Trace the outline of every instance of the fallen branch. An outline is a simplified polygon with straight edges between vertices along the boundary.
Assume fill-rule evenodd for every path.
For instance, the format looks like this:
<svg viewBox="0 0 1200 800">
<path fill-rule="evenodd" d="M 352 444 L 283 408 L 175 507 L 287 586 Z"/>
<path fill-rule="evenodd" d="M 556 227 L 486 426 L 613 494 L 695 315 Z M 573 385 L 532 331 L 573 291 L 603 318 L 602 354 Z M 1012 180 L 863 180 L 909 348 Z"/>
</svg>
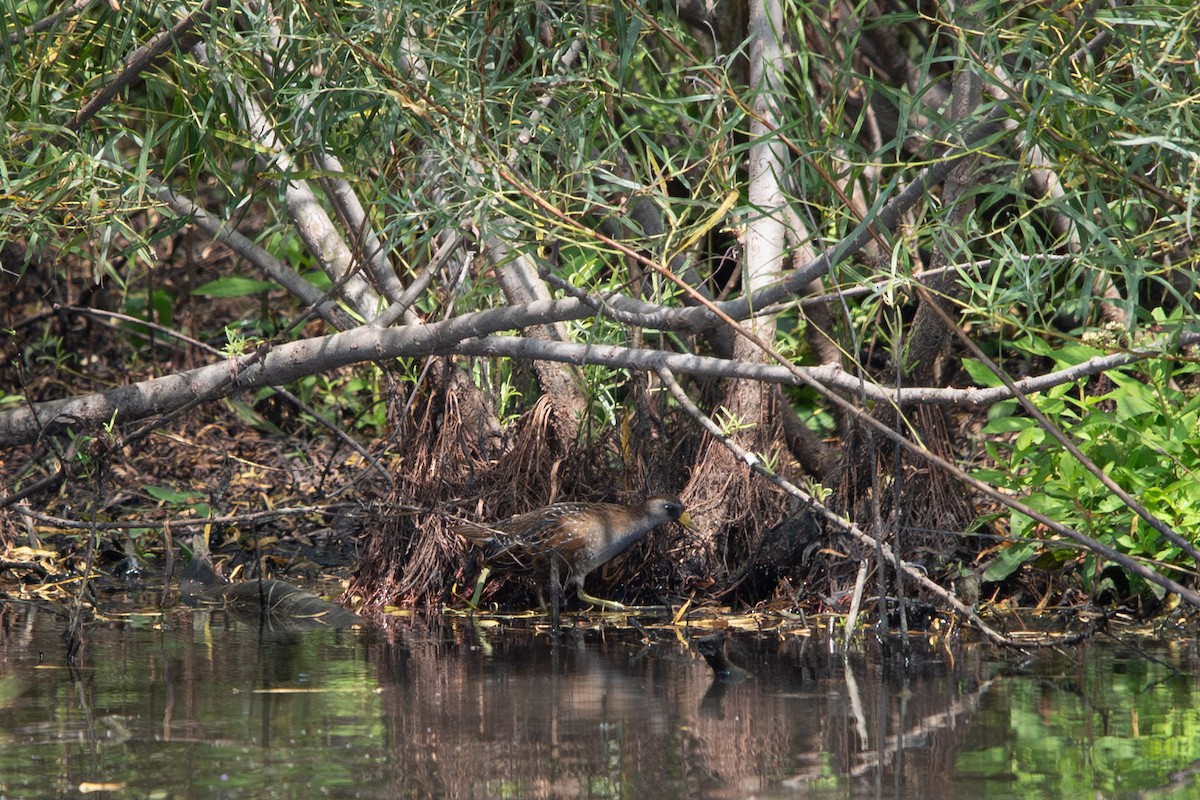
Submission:
<svg viewBox="0 0 1200 800">
<path fill-rule="evenodd" d="M 115 421 L 119 424 L 175 411 L 187 404 L 229 396 L 237 392 L 287 384 L 316 373 L 367 361 L 452 354 L 558 361 L 579 365 L 594 364 L 630 370 L 652 370 L 665 366 L 674 372 L 721 378 L 742 378 L 782 384 L 812 386 L 846 403 L 836 392 L 861 393 L 867 400 L 896 404 L 896 391 L 867 383 L 835 366 L 803 367 L 754 364 L 710 357 L 607 345 L 586 345 L 502 336 L 486 336 L 490 332 L 520 328 L 535 321 L 579 319 L 594 313 L 587 304 L 571 299 L 534 303 L 460 315 L 441 322 L 387 329 L 369 327 L 273 346 L 264 345 L 252 353 L 190 370 L 80 397 L 42 402 L 0 413 L 0 448 L 32 443 L 42 436 L 90 430 Z M 1164 354 L 1162 349 L 1144 349 L 1094 359 L 1067 369 L 1013 383 L 1021 393 L 1034 392 Z M 980 408 L 1015 396 L 1004 386 L 986 389 L 905 388 L 901 394 L 904 405 L 935 404 Z M 1173 341 L 1176 348 L 1200 343 L 1200 333 L 1185 333 Z"/>
</svg>

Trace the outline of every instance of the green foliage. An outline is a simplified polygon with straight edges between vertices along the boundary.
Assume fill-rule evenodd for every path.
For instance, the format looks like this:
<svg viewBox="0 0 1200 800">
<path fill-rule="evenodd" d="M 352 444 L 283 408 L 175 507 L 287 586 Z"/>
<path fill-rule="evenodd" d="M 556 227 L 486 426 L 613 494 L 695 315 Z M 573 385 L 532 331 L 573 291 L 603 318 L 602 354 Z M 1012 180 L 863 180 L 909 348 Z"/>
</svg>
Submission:
<svg viewBox="0 0 1200 800">
<path fill-rule="evenodd" d="M 167 486 L 147 485 L 144 490 L 153 498 L 163 505 L 177 512 L 183 510 L 190 511 L 197 518 L 208 518 L 211 514 L 211 506 L 203 500 L 203 496 L 195 492 L 181 491 Z"/>
<path fill-rule="evenodd" d="M 195 288 L 192 293 L 198 296 L 213 298 L 224 297 L 239 297 L 279 289 L 277 285 L 272 282 L 252 279 L 241 276 L 231 275 L 207 282 Z"/>
<path fill-rule="evenodd" d="M 381 436 L 387 427 L 387 397 L 382 370 L 376 365 L 364 365 L 359 368 L 332 373 L 324 373 L 303 378 L 292 388 L 295 395 L 327 420 L 368 435 Z M 255 401 L 261 401 L 274 392 L 265 389 Z M 303 414 L 301 421 L 308 427 L 315 421 Z"/>
<path fill-rule="evenodd" d="M 580 253 L 600 280 L 577 281 L 579 258 L 562 258 L 559 274 L 593 291 L 628 283 L 626 269 L 590 232 L 613 222 L 628 227 L 646 252 L 660 257 L 698 231 L 729 191 L 739 191 L 748 139 L 741 76 L 725 72 L 737 58 L 703 58 L 712 31 L 695 31 L 664 10 L 650 25 L 642 7 L 619 2 L 602 8 L 521 3 L 496 11 L 459 2 L 381 3 L 299 6 L 269 21 L 251 7 L 204 22 L 209 63 L 176 51 L 80 133 L 56 137 L 96 86 L 121 67 L 123 57 L 179 12 L 177 5 L 159 0 L 121 11 L 95 8 L 5 47 L 0 115 L 17 134 L 0 144 L 3 192 L 21 202 L 0 206 L 0 236 L 19 231 L 36 245 L 80 253 L 110 280 L 129 285 L 131 267 L 153 263 L 147 248 L 165 233 L 136 221 L 148 206 L 145 175 L 169 179 L 187 195 L 214 180 L 229 217 L 255 203 L 277 203 L 279 189 L 261 179 L 285 176 L 256 170 L 254 156 L 264 151 L 242 126 L 241 95 L 256 97 L 290 149 L 293 178 L 324 175 L 305 158 L 319 146 L 338 157 L 361 196 L 375 201 L 373 221 L 403 259 L 413 263 L 440 232 L 467 224 L 516 244 L 554 239 Z M 967 306 L 992 323 L 1006 311 L 1041 324 L 1060 311 L 1092 313 L 1092 274 L 1106 273 L 1131 290 L 1147 280 L 1166 283 L 1151 255 L 1179 237 L 1196 200 L 1196 118 L 1190 98 L 1194 6 L 1183 1 L 1097 11 L 1097 24 L 1119 29 L 1103 64 L 1065 57 L 1087 33 L 1052 6 L 985 6 L 971 46 L 985 79 L 1012 93 L 988 64 L 1022 64 L 1012 122 L 1059 169 L 1064 195 L 1044 198 L 1026 189 L 1021 153 L 989 152 L 992 179 L 982 182 L 974 195 L 984 214 L 961 243 L 998 265 L 975 280 Z M 827 7 L 789 2 L 785 14 L 795 40 L 784 131 L 798 152 L 793 199 L 823 238 L 834 239 L 857 223 L 832 175 L 871 194 L 884 189 L 919 116 L 947 125 L 938 106 L 925 102 L 959 49 L 953 31 L 903 10 L 828 32 Z M 856 63 L 861 37 L 879 29 L 891 31 L 914 72 L 899 86 Z M 1082 233 L 1084 258 L 1052 263 L 1030 257 L 1062 242 L 1044 226 L 1047 214 L 1062 215 Z M 901 110 L 894 133 L 872 146 L 854 102 L 884 98 Z M 911 228 L 911 245 L 929 246 L 939 213 L 933 208 Z M 46 2 L 14 5 L 11 26 L 30 24 L 52 10 Z M 1173 210 L 1133 175 L 1147 175 L 1182 198 Z M 897 282 L 917 268 L 915 247 L 896 252 Z M 652 205 L 664 224 L 648 226 L 631 210 L 630 199 Z M 261 238 L 278 255 L 283 222 L 271 218 Z M 877 320 L 870 300 L 854 318 L 865 334 Z M 848 265 L 835 282 L 855 283 L 864 276 Z M 562 215 L 551 220 L 539 198 Z M 500 180 L 499 166 L 518 181 Z"/>
<path fill-rule="evenodd" d="M 1062 385 L 1031 398 L 1037 407 L 1079 445 L 1081 451 L 1160 520 L 1186 537 L 1200 529 L 1200 395 L 1197 391 L 1200 364 L 1156 359 L 1104 375 L 1104 391 L 1083 382 Z M 992 407 L 984 433 L 990 437 L 986 449 L 992 466 L 975 471 L 976 477 L 1020 495 L 1031 507 L 1119 551 L 1160 565 L 1191 568 L 1190 559 L 1130 510 L 1031 418 L 1021 414 L 1015 400 Z M 1014 512 L 1009 519 L 1010 532 L 1019 542 L 999 555 L 985 578 L 998 581 L 1029 561 L 1046 556 L 1034 520 Z M 1018 349 L 1029 355 L 1049 356 L 1061 368 L 1105 353 L 1081 343 L 1049 351 L 1040 341 L 1031 339 Z M 1084 563 L 1085 580 L 1095 581 L 1105 564 Z M 976 363 L 968 367 L 976 379 L 987 379 L 986 370 Z M 1058 550 L 1059 558 L 1074 560 L 1073 550 Z"/>
<path fill-rule="evenodd" d="M 127 296 L 124 307 L 124 313 L 144 320 L 156 322 L 165 326 L 169 326 L 173 323 L 175 294 L 167 290 L 159 288 L 151 291 L 147 294 L 136 294 Z M 131 329 L 145 333 L 146 327 L 130 324 Z"/>
<path fill-rule="evenodd" d="M 720 406 L 714 413 L 714 420 L 720 428 L 724 435 L 729 436 L 736 434 L 738 432 L 753 428 L 756 423 L 746 420 L 724 406 Z"/>
<path fill-rule="evenodd" d="M 596 297 L 615 290 L 667 303 L 682 303 L 679 288 L 649 265 L 683 274 L 712 296 L 738 294 L 737 258 L 747 220 L 762 212 L 745 201 L 755 96 L 746 85 L 746 47 L 724 7 L 703 25 L 678 15 L 671 4 L 435 1 L 292 4 L 274 12 L 252 4 L 205 16 L 197 30 L 205 50 L 172 47 L 87 123 L 74 125 L 75 114 L 123 69 L 130 54 L 191 9 L 171 0 L 89 5 L 73 16 L 50 19 L 60 3 L 8 2 L 0 59 L 0 240 L 25 243 L 27 258 L 48 260 L 65 286 L 100 282 L 130 315 L 169 326 L 198 297 L 213 311 L 190 319 L 209 336 L 226 329 L 227 355 L 295 334 L 287 314 L 261 297 L 276 287 L 233 258 L 218 266 L 180 258 L 161 266 L 155 252 L 186 226 L 154 191 L 163 184 L 230 224 L 337 301 L 338 291 L 294 228 L 283 195 L 289 179 L 318 185 L 336 172 L 320 156 L 336 157 L 404 284 L 421 272 L 447 237 L 460 237 L 473 251 L 443 263 L 411 308 L 427 322 L 506 303 L 484 250 L 499 242 L 572 288 Z M 878 209 L 982 115 L 1000 104 L 1003 129 L 977 147 L 978 172 L 958 202 L 975 204 L 964 222 L 946 223 L 956 206 L 935 189 L 907 214 L 894 238 L 876 230 L 875 251 L 837 265 L 823 290 L 845 290 L 832 306 L 848 368 L 867 351 L 902 359 L 914 278 L 935 249 L 950 266 L 954 298 L 971 330 L 1000 353 L 1069 363 L 1118 346 L 1161 307 L 1187 306 L 1196 292 L 1195 212 L 1200 195 L 1195 43 L 1200 11 L 1191 0 L 1104 7 L 1084 14 L 1070 4 L 987 4 L 884 13 L 871 4 L 839 6 L 785 1 L 787 63 L 775 137 L 790 156 L 782 197 L 812 238 L 789 244 L 789 257 L 836 242 Z M 1190 366 L 1164 363 L 1116 375 L 1102 397 L 1093 386 L 1057 388 L 1038 400 L 1096 459 L 1175 526 L 1191 531 L 1196 513 Z M 1032 496 L 1040 509 L 1144 558 L 1172 560 L 1173 554 L 1009 404 L 993 409 L 989 424 L 995 467 L 981 474 Z M 325 415 L 370 431 L 385 425 L 385 393 L 374 367 L 300 381 L 295 391 Z M 706 341 L 639 331 L 598 316 L 565 324 L 572 342 L 600 344 L 663 343 L 680 352 L 702 352 Z M 538 395 L 525 368 L 502 360 L 475 367 L 506 421 L 522 414 Z M 625 373 L 590 365 L 583 370 L 592 430 L 617 425 L 627 406 Z M 1103 348 L 1060 343 L 1054 327 L 1089 328 L 1108 295 L 1132 323 Z M 75 369 L 78 356 L 49 328 L 21 349 L 27 363 L 46 373 Z M 970 121 L 949 118 L 948 75 L 977 74 L 985 99 Z M 788 308 L 778 320 L 776 347 L 797 364 L 808 358 L 808 318 Z M 837 432 L 829 407 L 810 390 L 795 390 L 800 416 L 821 436 Z M 238 410 L 266 421 L 269 391 Z M 248 119 L 247 98 L 255 100 L 273 136 Z M 1037 551 L 1013 549 L 1000 569 L 1013 569 Z M 886 52 L 904 64 L 867 63 L 862 54 Z M 414 361 L 394 365 L 414 382 L 424 366 Z M 1029 520 L 1012 519 L 1014 534 L 1031 533 Z M 1100 32 L 1108 39 L 1100 50 L 1084 48 Z M 48 25 L 27 35 L 12 35 L 44 19 Z M 731 431 L 746 423 L 726 416 L 720 423 Z"/>
</svg>

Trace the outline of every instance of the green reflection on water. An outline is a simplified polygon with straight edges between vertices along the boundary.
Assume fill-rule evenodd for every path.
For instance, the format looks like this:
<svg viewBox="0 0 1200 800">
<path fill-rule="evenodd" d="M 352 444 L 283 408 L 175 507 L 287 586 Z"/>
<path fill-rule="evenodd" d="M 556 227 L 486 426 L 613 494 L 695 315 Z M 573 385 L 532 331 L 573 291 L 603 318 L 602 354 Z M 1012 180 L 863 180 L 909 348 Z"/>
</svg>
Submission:
<svg viewBox="0 0 1200 800">
<path fill-rule="evenodd" d="M 205 612 L 172 616 L 165 628 L 153 629 L 143 625 L 92 628 L 79 670 L 70 670 L 53 664 L 62 647 L 52 634 L 53 621 L 45 614 L 25 636 L 6 635 L 3 650 L 8 680 L 22 680 L 25 691 L 0 707 L 0 791 L 4 796 L 30 798 L 75 795 L 83 788 L 121 787 L 120 797 L 307 797 L 316 786 L 331 796 L 356 796 L 362 773 L 358 765 L 378 754 L 383 736 L 379 700 L 369 666 L 361 662 L 358 637 L 352 632 L 322 631 L 304 635 L 266 634 L 233 626 L 223 630 L 210 627 Z"/>
<path fill-rule="evenodd" d="M 1200 769 L 1200 714 L 1194 706 L 1194 653 L 1183 659 L 1180 647 L 1154 647 L 1153 658 L 1142 658 L 1119 647 L 1082 647 L 1076 663 L 1048 659 L 1036 672 L 1003 682 L 984 703 L 966 747 L 955 763 L 960 780 L 999 783 L 998 777 L 1007 776 L 1008 792 L 998 795 L 993 785 L 988 797 L 1123 797 L 1154 789 L 1178 791 L 1189 797 L 1200 796 L 1192 771 Z M 973 749 L 971 744 L 984 737 L 999 744 Z"/>
<path fill-rule="evenodd" d="M 755 678 L 737 685 L 714 684 L 704 662 L 684 647 L 670 628 L 649 635 L 591 631 L 568 635 L 556 649 L 543 634 L 475 628 L 461 620 L 363 631 L 263 632 L 230 622 L 218 612 L 177 612 L 162 619 L 92 626 L 79 670 L 61 668 L 61 621 L 44 612 L 0 609 L 0 797 L 75 797 L 84 789 L 112 788 L 113 797 L 192 798 L 591 797 L 595 798 L 786 797 L 1038 798 L 1163 796 L 1200 797 L 1193 773 L 1200 761 L 1200 717 L 1194 708 L 1196 650 L 1189 642 L 1154 649 L 1152 660 L 1113 642 L 1036 656 L 1024 663 L 980 645 L 961 645 L 950 660 L 941 652 L 841 654 L 826 642 L 802 636 L 742 640 L 739 657 Z"/>
</svg>

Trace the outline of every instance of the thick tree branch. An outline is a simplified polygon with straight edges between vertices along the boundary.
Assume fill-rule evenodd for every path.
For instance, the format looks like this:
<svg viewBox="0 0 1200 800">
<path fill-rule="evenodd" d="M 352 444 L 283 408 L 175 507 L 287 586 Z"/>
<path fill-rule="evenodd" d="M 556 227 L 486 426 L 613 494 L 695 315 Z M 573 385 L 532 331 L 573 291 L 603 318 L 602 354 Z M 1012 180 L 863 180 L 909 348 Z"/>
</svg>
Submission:
<svg viewBox="0 0 1200 800">
<path fill-rule="evenodd" d="M 646 370 L 666 367 L 676 372 L 726 378 L 744 378 L 791 385 L 819 385 L 825 389 L 857 394 L 863 386 L 858 378 L 833 365 L 808 368 L 745 363 L 694 355 L 602 345 L 583 345 L 485 334 L 520 328 L 524 319 L 574 319 L 592 314 L 588 307 L 573 301 L 573 315 L 562 316 L 546 313 L 564 307 L 564 301 L 466 314 L 438 323 L 389 329 L 365 328 L 266 348 L 254 354 L 96 394 L 39 403 L 0 414 L 0 448 L 32 443 L 42 436 L 59 434 L 69 429 L 82 433 L 114 420 L 123 423 L 176 410 L 186 404 L 268 386 L 285 384 L 316 373 L 362 362 L 442 354 L 513 357 L 577 364 L 600 364 L 623 369 Z M 1018 382 L 1014 385 L 1025 394 L 1164 354 L 1165 348 L 1155 347 L 1097 358 L 1066 370 Z M 1013 396 L 1004 386 L 986 389 L 904 389 L 904 404 L 934 403 L 980 408 Z M 895 392 L 867 384 L 864 390 L 867 399 L 895 403 Z M 1172 344 L 1176 348 L 1200 344 L 1200 333 L 1187 333 Z"/>
</svg>

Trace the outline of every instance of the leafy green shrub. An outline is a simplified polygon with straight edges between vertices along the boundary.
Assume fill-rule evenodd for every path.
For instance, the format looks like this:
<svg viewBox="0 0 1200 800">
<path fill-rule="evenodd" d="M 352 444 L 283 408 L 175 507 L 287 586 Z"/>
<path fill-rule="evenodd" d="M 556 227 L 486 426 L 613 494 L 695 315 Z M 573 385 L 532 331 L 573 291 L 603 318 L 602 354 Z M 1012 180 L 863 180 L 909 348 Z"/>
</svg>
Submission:
<svg viewBox="0 0 1200 800">
<path fill-rule="evenodd" d="M 1047 417 L 1073 438 L 1085 455 L 1168 526 L 1186 536 L 1200 528 L 1200 395 L 1193 387 L 1200 364 L 1157 359 L 1106 373 L 1104 377 L 1063 385 L 1030 398 Z M 1031 418 L 1021 414 L 1018 402 L 1011 401 L 992 407 L 984 433 L 992 437 L 985 445 L 991 466 L 975 471 L 976 477 L 1023 496 L 1030 506 L 1114 549 L 1165 567 L 1194 568 L 1185 555 L 1133 512 Z M 1035 521 L 1014 511 L 1009 517 L 1009 529 L 1017 543 L 1002 553 L 985 574 L 985 580 L 1001 580 L 1034 558 L 1049 557 L 1060 565 L 1071 558 L 1070 551 L 1042 546 Z M 1108 353 L 1085 344 L 1070 344 L 1058 350 L 1031 338 L 1022 345 L 1027 354 L 1050 358 L 1059 369 Z M 1086 588 L 1094 588 L 1105 565 L 1093 559 L 1082 560 Z M 996 383 L 981 364 L 967 367 L 980 382 Z"/>
</svg>

